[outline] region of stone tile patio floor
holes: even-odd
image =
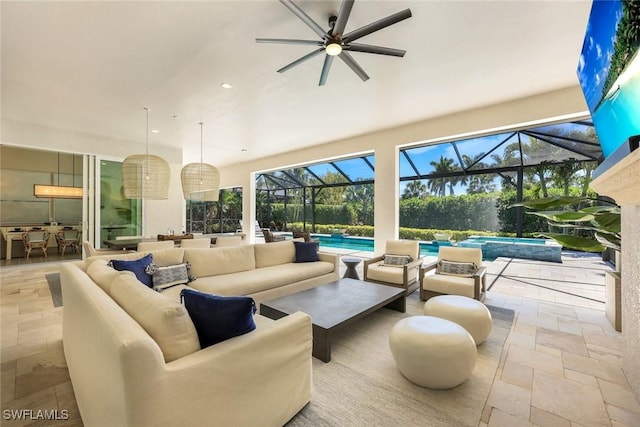
[[[486,304],[513,309],[515,317],[479,426],[640,426],[640,405],[634,397],[622,370],[622,336],[615,331],[604,315],[604,272],[611,268],[597,257],[573,255],[566,253],[561,264],[502,258],[487,263],[489,289]],[[2,342],[0,398],[2,409],[68,410],[69,418],[55,422],[2,420],[1,424],[9,426],[82,426],[67,373],[62,347],[62,307],[54,308],[44,275],[58,271],[58,263],[43,263],[28,266],[2,267],[0,274],[0,305]],[[373,255],[369,252],[340,251],[342,255],[366,259]],[[357,268],[362,278],[362,263]]]

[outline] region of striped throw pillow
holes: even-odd
[[[454,261],[440,260],[437,266],[437,273],[440,274],[457,276],[464,277],[472,277],[477,270],[476,264],[471,262],[458,262]]]
[[[187,263],[183,263],[181,264],[163,267],[154,266],[150,270],[152,273],[153,289],[159,292],[161,292],[171,287],[182,284],[187,284],[195,279],[195,277],[191,276],[189,271],[191,266]]]
[[[383,264],[384,266],[397,267],[401,268],[405,265],[413,261],[413,257],[406,255],[390,255],[385,254]]]

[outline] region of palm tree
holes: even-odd
[[[563,163],[563,164],[555,166],[553,178],[556,185],[563,187],[563,193],[565,197],[569,197],[570,188],[571,184],[575,177],[576,172],[580,169],[579,164],[575,163]]]
[[[467,194],[472,194],[487,193],[495,191],[496,186],[493,180],[493,176],[489,174],[476,174],[465,176],[464,184],[468,183]],[[484,162],[478,160],[486,153],[478,153],[472,157],[463,153],[462,156],[463,160],[467,168],[470,165],[474,164],[474,169],[487,169],[490,167]]]
[[[588,162],[582,162],[582,167],[585,174],[583,178],[582,185],[581,196],[586,197],[588,191],[592,173],[595,169],[597,165],[593,160]]]
[[[357,222],[364,224],[373,224],[374,189],[373,184],[355,184],[347,187],[345,194],[345,201],[350,204],[356,209]]]
[[[420,198],[424,198],[430,195],[427,186],[423,184],[421,180],[415,180],[408,183],[403,192],[401,199]]]
[[[431,178],[428,185],[430,191],[436,195],[444,197],[446,194],[447,185],[449,185],[451,195],[453,195],[453,184],[455,186],[456,178],[443,177],[439,178]],[[443,156],[440,156],[439,162],[431,161],[430,164],[434,169],[434,174],[445,173],[450,172],[455,170],[454,166],[454,160]]]

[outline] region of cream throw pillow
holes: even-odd
[[[205,249],[199,248],[188,248],[184,250],[184,262],[191,264],[191,269],[190,274],[194,275],[196,278],[233,273],[255,269],[255,262],[252,245],[240,245],[235,246]]]

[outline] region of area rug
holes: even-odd
[[[337,333],[332,343],[332,360],[327,364],[313,357],[313,390],[311,402],[286,425],[290,426],[478,426],[500,359],[504,343],[509,333],[514,315],[512,310],[490,307],[493,321],[493,329],[486,341],[478,347],[477,362],[471,377],[458,387],[447,390],[431,390],[414,385],[404,378],[397,369],[389,348],[389,333],[394,324],[403,317],[423,314],[424,302],[419,299],[418,291],[407,298],[407,313],[401,313],[387,309],[378,310]]]
[[[59,272],[45,275],[53,301],[54,307],[59,307],[63,305],[60,277]]]

